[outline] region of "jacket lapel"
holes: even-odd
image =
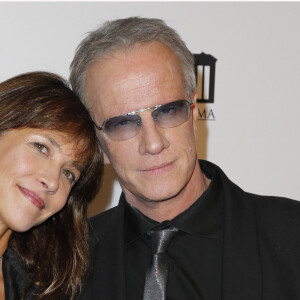
[[[257,227],[255,217],[255,213],[252,204],[242,191],[225,177],[222,173],[223,189],[225,194],[224,215],[224,246],[223,269],[223,300],[258,300],[262,299],[262,275],[260,258],[258,246]]]

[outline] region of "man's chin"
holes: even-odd
[[[170,189],[170,187],[165,184],[162,185],[164,186],[153,188],[154,187],[147,189],[143,189],[140,194],[140,199],[147,202],[157,203],[162,202],[168,201],[173,199],[179,195],[182,189]],[[168,187],[167,191],[166,187]]]

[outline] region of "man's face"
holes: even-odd
[[[136,136],[122,141],[111,141],[102,130],[99,133],[105,152],[117,175],[128,202],[137,207],[140,201],[160,201],[173,198],[181,194],[190,182],[197,162],[195,139],[196,125],[198,110],[193,105],[191,114],[188,120],[179,126],[171,128],[161,128],[156,125],[151,116],[151,110],[140,113],[142,124],[140,131]],[[183,99],[189,100],[186,94],[182,78],[182,72],[178,59],[169,48],[158,42],[136,45],[131,51],[119,50],[108,56],[100,62],[96,62],[89,67],[86,78],[85,95],[90,107],[92,116],[95,122],[100,126],[107,119],[142,109]]]

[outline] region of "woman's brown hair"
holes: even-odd
[[[67,134],[69,141],[75,141],[78,145],[76,149],[76,161],[82,169],[80,178],[73,187],[64,208],[45,222],[23,233],[14,232],[9,242],[9,246],[24,260],[27,270],[32,276],[32,283],[37,287],[38,293],[37,299],[74,299],[81,286],[81,279],[87,269],[88,261],[88,220],[86,215],[88,202],[95,197],[101,183],[103,170],[103,162],[102,155],[94,129],[94,125],[86,109],[64,80],[56,74],[42,72],[31,72],[14,77],[0,84],[0,135],[6,131],[25,127],[53,130]]]

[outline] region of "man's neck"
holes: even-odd
[[[197,163],[194,171],[189,182],[187,184],[175,197],[162,201],[153,201],[137,199],[133,197],[124,191],[127,200],[129,204],[133,206],[139,210],[145,215],[151,219],[160,222],[167,220],[171,220],[181,213],[187,209],[194,203],[195,203],[207,188],[210,182],[210,181],[202,172],[198,163]]]

